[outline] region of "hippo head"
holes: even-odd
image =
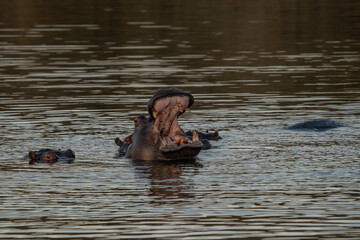
[[[70,160],[68,161],[75,159],[75,154],[71,149],[67,149],[66,151],[47,149],[42,149],[38,151],[30,151],[28,155],[29,160],[30,158],[29,164],[42,163],[53,164],[59,160]]]
[[[147,121],[141,120],[137,126],[135,124],[135,130],[132,136],[132,142],[127,151],[126,156],[134,159],[149,160],[170,160],[189,159],[193,158],[199,153],[202,148],[202,143],[200,142],[196,132],[195,131],[192,140],[188,139],[178,123],[178,117],[187,111],[190,111],[190,108],[194,102],[194,99],[192,95],[177,88],[170,88],[168,89],[161,89],[155,92],[155,93],[148,103],[147,108],[148,106],[149,118],[145,120]]]

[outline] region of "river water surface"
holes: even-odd
[[[360,133],[360,1],[295,0],[251,1],[68,1],[1,1],[0,20],[0,239],[7,239],[230,239],[319,239],[360,239]],[[113,143],[116,137],[123,138],[132,133],[134,117],[146,113],[146,103],[157,88],[176,87],[192,93],[196,99],[191,112],[181,116],[180,123],[184,130],[218,130],[223,139],[213,143],[214,149],[201,152],[195,160],[173,163],[137,161],[116,156],[117,146]],[[74,164],[30,165],[22,158],[28,151],[46,148],[74,149],[77,157]],[[283,130],[284,126],[316,118],[328,118],[351,126],[324,132],[298,132]]]

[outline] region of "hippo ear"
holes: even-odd
[[[132,143],[132,135],[127,137],[124,139],[123,145],[124,144],[128,145]]]
[[[74,151],[70,150],[72,149],[67,149],[64,153],[67,158],[75,158],[75,154]]]
[[[34,153],[36,152],[30,151],[29,153],[29,157],[30,159],[29,164],[33,164],[37,162],[39,159],[39,157]]]
[[[119,146],[120,148],[123,144],[122,141],[117,137],[115,140],[115,144]]]
[[[35,153],[34,151],[30,151],[29,154],[30,159],[33,160],[38,160],[39,158]]]

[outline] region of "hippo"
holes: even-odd
[[[126,150],[125,157],[140,160],[177,160],[192,159],[196,157],[202,149],[203,145],[196,131],[193,132],[191,138],[187,136],[178,123],[178,117],[190,109],[194,102],[193,96],[189,93],[177,88],[158,89],[149,101],[147,105],[149,116],[147,117],[142,116],[138,117],[134,120],[135,129],[132,135],[127,137],[123,143],[119,139],[115,140],[116,144],[123,148],[122,152]]]
[[[305,131],[315,131],[320,132],[325,131],[336,128],[343,127],[347,127],[348,125],[332,120],[324,119],[314,119],[316,120],[311,120],[295,124],[284,128],[284,129],[288,130]]]
[[[25,158],[29,159],[29,164],[42,163],[53,164],[56,162],[60,161],[68,163],[72,163],[75,159],[75,152],[70,149],[65,150],[65,151],[49,149],[41,149],[38,151],[30,151],[28,155]]]

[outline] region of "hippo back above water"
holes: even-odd
[[[344,127],[348,127],[348,125],[332,120],[324,119],[314,119],[316,120],[311,120],[295,124],[284,128],[286,130],[305,131],[316,131],[320,132],[330,130],[335,128]]]

